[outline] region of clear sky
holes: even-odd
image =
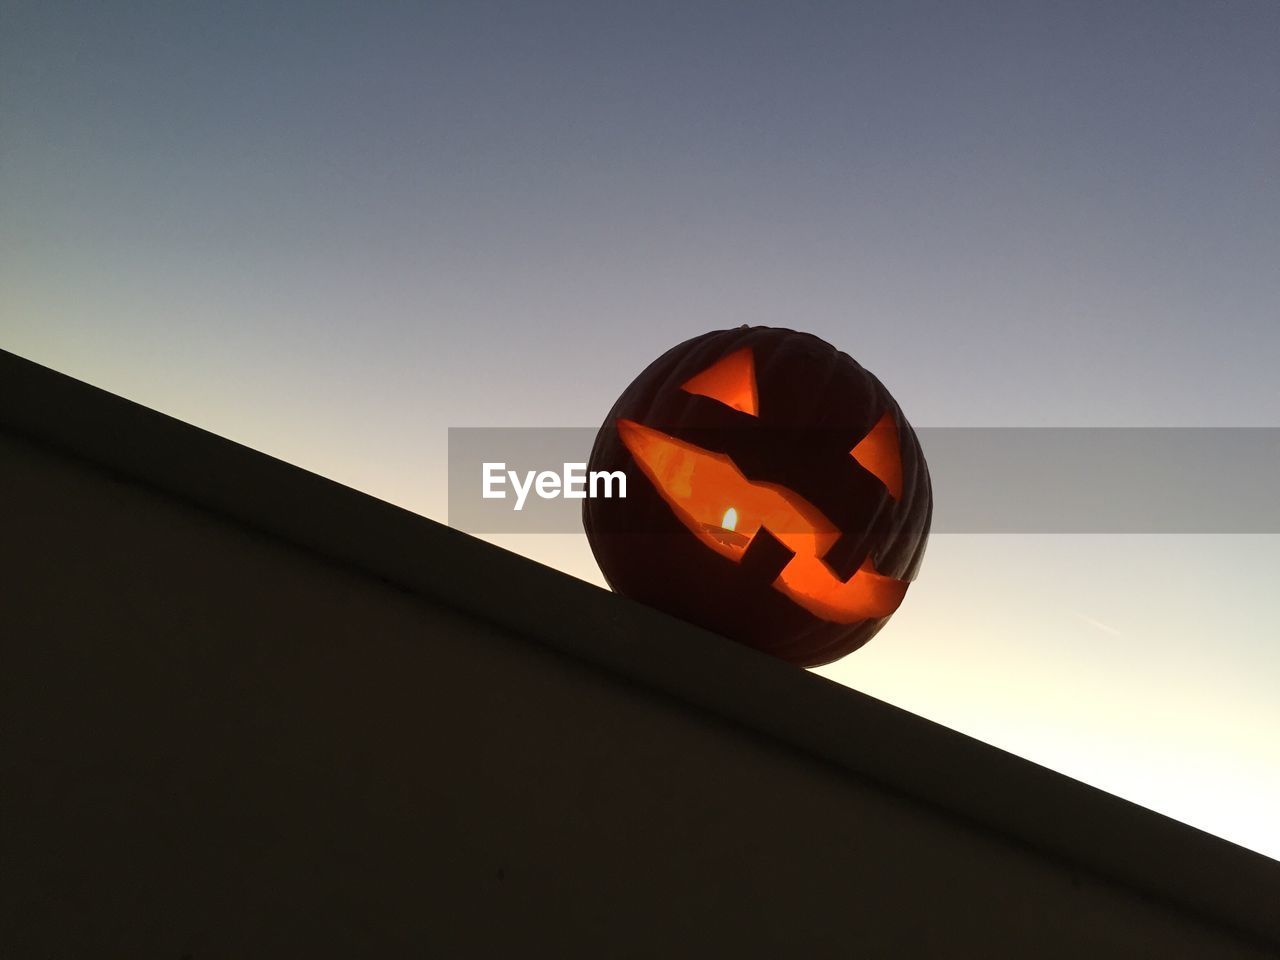
[[[1258,2],[992,3],[377,3],[0,3],[0,346],[434,518],[444,519],[446,427],[596,425],[629,379],[669,345],[709,329],[756,322],[808,329],[849,352],[882,377],[917,426],[1280,426],[1280,4]],[[938,536],[902,611],[869,646],[823,674],[1277,858],[1280,854],[1280,536]],[[575,575],[600,582],[581,536],[494,538]]]

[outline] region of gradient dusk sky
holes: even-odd
[[[626,383],[664,349],[699,332],[746,323],[800,327],[830,340],[882,377],[917,426],[1280,426],[1280,3],[1259,2],[873,3],[66,3],[0,1],[0,347],[436,519],[444,520],[448,426],[596,426]],[[822,674],[1254,849],[1280,858],[1280,536],[937,535],[904,607],[874,642]],[[601,581],[581,535],[489,538],[587,580]]]

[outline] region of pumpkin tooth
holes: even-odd
[[[752,538],[740,561],[743,575],[748,581],[765,586],[771,586],[777,581],[788,564],[792,562],[795,554],[784,542],[776,537],[765,527],[760,527]]]

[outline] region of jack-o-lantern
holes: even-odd
[[[931,480],[915,434],[884,385],[849,356],[815,336],[785,329],[745,327],[705,334],[674,347],[646,368],[620,396],[598,433],[587,469],[627,473],[626,497],[585,499],[583,525],[603,574],[614,590],[793,663],[811,667],[840,658],[868,641],[899,606],[924,554],[932,512]]]

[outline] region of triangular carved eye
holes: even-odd
[[[890,413],[886,412],[867,434],[850,452],[851,456],[865,469],[881,480],[894,500],[900,500],[902,493],[902,468],[897,427]]]
[[[723,357],[710,367],[688,380],[682,387],[684,391],[710,398],[752,416],[758,416],[758,400],[752,351],[749,347],[744,347]]]

